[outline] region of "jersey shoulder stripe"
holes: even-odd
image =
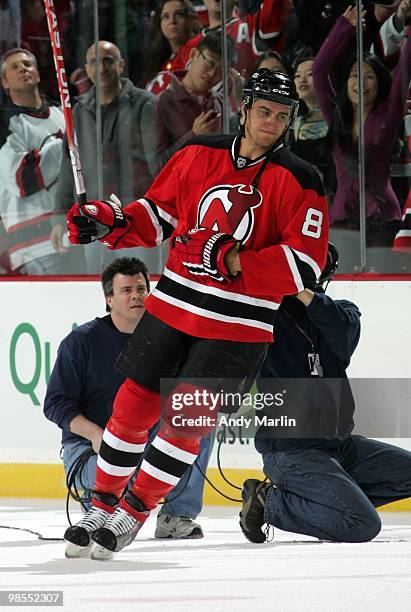
[[[312,189],[320,196],[324,196],[325,192],[323,184],[317,169],[310,163],[302,159],[286,148],[281,148],[273,154],[270,161],[273,163],[281,166],[287,170],[292,174],[303,189]]]
[[[204,136],[200,136],[193,138],[185,144],[183,148],[191,146],[200,146],[208,148],[217,149],[230,150],[235,137],[231,135],[221,135]]]

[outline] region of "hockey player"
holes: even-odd
[[[171,158],[144,197],[122,209],[117,197],[108,202],[93,201],[81,206],[75,203],[68,214],[69,238],[74,243],[87,243],[97,238],[112,249],[136,245],[153,246],[171,236],[172,244],[166,268],[156,287],[145,302],[146,312],[119,360],[119,366],[127,378],[117,393],[111,418],[105,430],[98,460],[93,508],[79,523],[65,532],[65,540],[81,547],[97,543],[92,550],[92,558],[107,558],[131,542],[155,506],[175,485],[197,456],[200,438],[214,426],[212,422],[199,427],[197,423],[179,431],[173,420],[175,398],[193,395],[200,389],[186,380],[196,378],[207,379],[207,384],[198,395],[202,398],[211,390],[219,390],[226,379],[237,379],[228,386],[232,392],[243,391],[248,380],[254,378],[260,367],[272,335],[275,313],[284,295],[297,293],[319,276],[325,261],[328,239],[327,206],[319,175],[311,166],[288,151],[284,145],[298,110],[298,98],[293,81],[286,75],[265,69],[255,72],[245,86],[241,107],[241,135],[203,137],[189,144]],[[171,391],[162,402],[162,426],[146,455],[132,489],[118,502],[147,441],[147,431],[160,417],[160,378],[178,378]],[[193,407],[184,404],[184,415],[207,415],[207,401]]]

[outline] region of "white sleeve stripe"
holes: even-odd
[[[157,246],[161,246],[163,239],[163,232],[162,228],[149,203],[143,197],[137,201],[145,208],[156,231],[156,242]]]
[[[259,28],[258,30],[258,34],[259,38],[264,39],[276,38],[279,37],[282,32],[280,31],[276,31],[268,33],[263,33]]]
[[[177,219],[173,217],[157,205],[155,205],[157,209],[159,216],[163,219],[168,223],[174,227],[176,227],[178,223]]]
[[[317,280],[321,275],[321,270],[317,263],[310,257],[306,254],[302,252],[295,249],[292,249],[293,252],[296,253],[299,258],[300,259],[309,265],[313,270]]]
[[[292,273],[295,284],[298,292],[304,291],[304,285],[301,278],[300,274],[291,250],[287,245],[281,245],[284,251],[289,266]]]
[[[156,436],[151,445],[171,457],[190,465],[193,464],[197,456],[197,455],[184,450],[177,447],[160,437]]]
[[[132,453],[143,453],[145,448],[145,444],[135,444],[126,442],[115,436],[111,432],[106,429],[103,435],[103,439],[106,444],[112,448],[125,452]]]
[[[140,470],[162,482],[175,486],[179,482],[180,478],[171,474],[167,473],[156,467],[152,465],[145,460],[143,460]]]

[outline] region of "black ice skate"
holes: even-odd
[[[93,533],[92,540],[95,544],[90,557],[95,560],[107,560],[112,558],[113,554],[121,550],[126,546],[133,542],[137,534],[148,517],[149,512],[142,503],[131,492],[127,492],[125,499],[128,505],[138,512],[138,518],[134,517],[122,507],[117,508],[104,525]]]
[[[268,490],[274,485],[254,479],[248,479],[244,481],[242,492],[243,507],[240,513],[240,526],[244,534],[249,541],[253,543],[264,543],[266,540],[266,534],[262,531],[262,527],[265,523],[264,518],[264,512]]]
[[[93,545],[91,538],[92,534],[98,529],[102,527],[111,515],[109,511],[92,505],[92,507],[79,522],[65,530],[64,538],[67,542],[65,552],[65,556],[68,558],[88,557],[90,555]],[[98,493],[94,496],[109,507],[114,508],[119,501],[112,495]]]

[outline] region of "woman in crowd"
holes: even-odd
[[[161,71],[172,71],[186,68],[180,64],[177,55],[180,46],[199,32],[200,26],[194,10],[189,0],[162,0],[158,5],[153,15],[147,39],[148,43],[146,54],[147,61],[146,74],[146,81],[150,81]]]
[[[300,107],[302,112],[297,118],[294,128],[294,139],[290,148],[300,157],[316,166],[322,176],[327,193],[330,191],[330,174],[332,161],[330,157],[329,144],[327,136],[328,126],[320,109],[314,88],[312,72],[313,57],[303,57],[298,58],[293,66],[295,83],[301,102]]]
[[[401,218],[401,208],[390,181],[390,165],[397,132],[402,120],[404,103],[406,99],[411,70],[411,42],[408,37],[392,80],[389,72],[377,57],[366,52],[363,62],[363,76],[365,153],[365,200],[367,225],[368,264],[377,271],[395,271],[387,248],[391,246]],[[349,7],[337,21],[316,57],[312,67],[315,87],[320,107],[329,126],[337,181],[336,192],[330,214],[330,223],[334,229],[333,240],[345,256],[345,268],[359,263],[359,179],[358,166],[359,105],[358,68],[354,57],[348,62],[342,86],[336,95],[330,83],[331,73],[337,63],[342,60],[345,51],[355,33],[356,21],[356,8]]]

